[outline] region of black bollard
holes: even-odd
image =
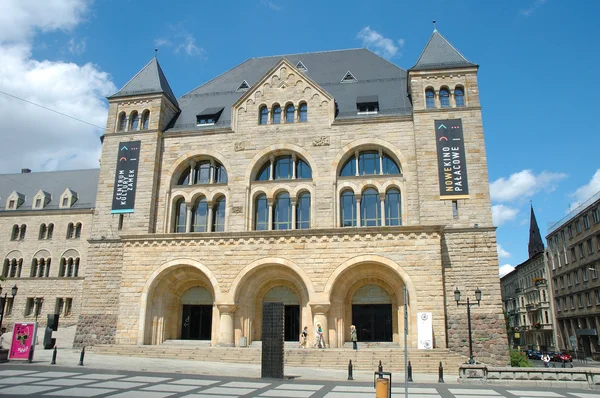
[[[378,367],[379,377],[379,378],[383,378],[382,371],[383,373],[383,369],[382,362],[380,359]]]
[[[411,361],[408,361],[408,369],[407,367],[408,376],[407,381],[409,382],[413,382],[412,375],[412,368]]]
[[[56,363],[57,352],[57,348],[55,345],[53,352],[51,363],[51,365],[55,365]]]
[[[439,376],[438,383],[444,383],[443,376],[443,366],[441,361],[440,360],[439,371]]]
[[[78,366],[82,366],[85,364],[83,364],[85,352],[85,346],[83,346],[80,356],[80,360]]]
[[[348,380],[353,380],[353,367],[351,359],[349,362],[348,369]]]
[[[30,350],[28,354],[28,363],[32,363],[33,358],[34,354],[34,346],[33,344],[30,348]]]

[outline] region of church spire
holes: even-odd
[[[544,249],[544,245],[542,240],[538,226],[535,215],[532,205],[531,206],[530,225],[528,249],[529,253],[529,259],[539,253],[543,253]]]

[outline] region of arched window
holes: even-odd
[[[390,158],[387,154],[383,154],[382,158],[383,174],[399,174],[400,172],[399,168],[394,160]]]
[[[228,179],[226,170],[224,166],[218,163],[216,163],[214,169],[214,182],[217,183],[227,183]]]
[[[302,103],[299,108],[300,118],[300,122],[307,122],[307,105],[306,103]]]
[[[287,230],[291,229],[291,203],[289,194],[286,192],[278,194],[275,200],[274,209],[273,226],[273,230]]]
[[[140,117],[137,111],[133,111],[130,115],[130,130],[138,130]]]
[[[177,185],[189,185],[190,175],[190,167],[187,167],[182,174],[181,174],[177,183]]]
[[[26,230],[27,226],[24,224],[22,224],[20,228],[19,235],[19,240],[24,240],[26,232]]]
[[[293,123],[295,120],[295,108],[293,104],[290,104],[286,106],[286,123]]]
[[[5,258],[2,273],[2,277],[5,278],[7,278],[9,274],[10,264],[10,260]]]
[[[355,176],[356,174],[356,160],[355,156],[351,156],[346,162],[342,168],[340,175],[342,177]]]
[[[266,106],[262,106],[259,111],[259,124],[262,125],[266,125],[268,120],[268,109]]]
[[[426,108],[435,108],[435,94],[433,89],[432,88],[428,88],[425,93],[426,101]]]
[[[53,234],[54,224],[52,223],[50,223],[47,228],[47,239],[52,239]]]
[[[208,220],[208,207],[207,202],[205,197],[200,197],[202,198],[197,199],[194,205],[192,212],[192,232],[207,232]]]
[[[309,165],[305,161],[301,159],[297,159],[296,168],[296,178],[299,179],[307,179],[312,178],[312,171]]]
[[[71,277],[73,276],[73,272],[74,262],[73,258],[69,258],[68,262],[67,271],[67,277]]]
[[[11,260],[10,273],[10,277],[12,278],[21,277],[22,259],[16,260],[18,259],[13,259]]]
[[[210,182],[211,166],[211,165],[210,161],[201,161],[196,164],[196,169],[195,167],[196,173],[196,183],[199,184],[206,184]]]
[[[19,229],[20,229],[19,225],[14,224],[11,235],[11,240],[17,240],[19,237]]]
[[[378,175],[380,170],[379,155],[379,151],[364,151],[360,152],[358,165],[359,169],[359,175]]]
[[[222,196],[222,197],[218,198],[215,203],[213,207],[213,211],[212,230],[214,232],[223,232],[225,228],[226,201],[226,198]]]
[[[386,192],[385,203],[385,226],[397,226],[402,225],[401,204],[401,200],[400,193],[396,188],[391,188]]]
[[[340,207],[340,211],[341,227],[356,227],[356,204],[354,192],[350,190],[346,190],[341,194]]]
[[[280,156],[275,158],[274,165],[274,179],[291,179],[292,177],[293,160],[291,155],[286,155],[284,156]]]
[[[40,225],[39,238],[37,238],[41,240],[46,239],[47,232],[47,228],[46,224],[42,224]]]
[[[185,200],[181,198],[177,200],[175,207],[175,227],[174,232],[178,233],[182,233],[186,232],[186,218],[187,208]]]
[[[462,87],[461,86],[457,86],[454,91],[455,101],[457,107],[463,107],[465,106],[464,95],[464,91]]]
[[[372,226],[380,226],[381,224],[380,206],[379,201],[379,196],[378,191],[372,188],[368,188],[363,192],[360,205],[361,209],[361,226],[367,227]]]
[[[148,129],[149,123],[149,117],[150,113],[149,110],[144,110],[142,114],[142,129]]]
[[[63,257],[62,257],[59,264],[59,270],[58,277],[64,277],[65,275],[67,260]]]
[[[254,213],[255,219],[255,230],[268,230],[268,209],[269,207],[265,193],[260,195],[255,198],[255,209]]]
[[[440,90],[440,104],[442,108],[446,108],[450,106],[449,95],[449,91],[447,88],[443,88],[441,89]]]
[[[32,260],[31,266],[30,277],[34,277],[37,275],[38,267],[38,259],[34,258]]]
[[[81,237],[82,225],[81,223],[77,223],[75,229],[75,238],[78,239]]]
[[[117,131],[125,131],[127,121],[125,112],[121,112],[118,117],[117,127]]]
[[[270,177],[270,163],[268,160],[261,168],[257,174],[256,180],[259,181],[268,181]]]
[[[72,239],[74,236],[74,224],[69,222],[67,230],[66,239]]]
[[[75,258],[74,263],[74,268],[73,277],[78,277],[79,270],[80,258]]]
[[[272,115],[273,113],[273,124],[280,124],[281,122],[281,108],[279,105],[275,105],[273,108]]]
[[[213,159],[209,160],[203,159],[205,160],[199,160],[195,162],[193,168],[190,166],[186,167],[181,173],[177,181],[177,185],[190,185],[190,179],[192,184],[227,183],[228,180],[226,168],[220,163]]]
[[[310,201],[311,197],[309,192],[305,192],[300,194],[297,201],[296,210],[296,229],[310,229]]]

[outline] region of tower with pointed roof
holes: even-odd
[[[534,212],[532,204],[530,207],[530,222],[529,237],[528,248],[529,258],[533,257],[537,254],[544,252],[544,246]]]

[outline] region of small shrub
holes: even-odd
[[[533,364],[531,362],[523,352],[516,350],[510,350],[510,361],[511,367],[533,367]]]

